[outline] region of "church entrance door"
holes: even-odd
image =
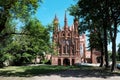
[[[70,65],[70,60],[67,58],[66,57],[63,61],[63,65],[67,66]]]

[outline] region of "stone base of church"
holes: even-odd
[[[63,66],[70,65],[74,65],[80,63],[81,63],[81,59],[80,56],[71,56],[66,55],[62,56],[52,56],[51,60],[52,58],[51,63],[53,65],[65,65]]]

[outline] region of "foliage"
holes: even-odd
[[[13,34],[13,35],[11,35],[11,37],[9,38],[9,40],[8,40],[8,38],[6,39],[7,40],[9,41],[9,43],[7,43],[7,41],[5,41],[6,42],[6,45],[3,46],[1,45],[1,52],[0,55],[2,55],[2,56],[0,56],[1,58],[0,61],[4,62],[6,60],[12,61],[14,63],[14,65],[21,65],[25,63],[31,63],[33,59],[35,59],[38,54],[38,56],[44,56],[44,54],[43,53],[49,53],[49,50],[52,50],[50,49],[50,37],[49,37],[49,31],[48,31],[49,29],[45,27],[37,19],[31,19],[30,22],[26,26],[23,27],[22,31],[18,32],[22,34]],[[11,41],[9,41],[11,39]],[[5,43],[2,43],[5,44]],[[2,48],[2,47],[4,47]]]
[[[80,15],[79,12],[80,14],[80,10],[78,5],[77,4],[75,5],[70,5],[72,6],[68,8],[68,11],[71,13],[69,14],[79,19]]]
[[[34,20],[31,20],[29,24],[27,24],[25,28],[24,27],[23,32],[27,33],[25,34],[30,34],[28,35],[27,35],[29,40],[30,40],[29,46],[31,46],[34,50],[36,52],[41,52],[37,54],[39,54],[43,53],[45,50],[46,54],[49,49],[50,45],[50,37],[49,33],[48,28],[47,28],[42,25],[41,24],[37,19],[32,19]]]
[[[113,2],[110,0],[102,0],[104,1],[96,0],[89,1],[87,0],[78,0],[77,4],[74,6],[78,5],[77,10],[76,12],[76,7],[72,6],[69,10],[71,15],[76,16],[74,15],[79,16],[79,17],[82,21],[81,22],[81,26],[78,26],[81,28],[78,29],[83,29],[82,27],[84,27],[84,29],[85,30],[89,31],[90,33],[94,31],[95,33],[100,34],[96,36],[98,36],[98,39],[95,35],[92,40],[95,39],[93,40],[97,40],[99,41],[95,41],[91,44],[90,42],[90,47],[94,47],[97,43],[101,44],[101,43],[105,46],[99,45],[97,46],[100,47],[101,47],[101,51],[105,50],[104,51],[105,55],[106,68],[108,65],[108,55],[107,50],[108,38],[111,38],[108,40],[111,40],[112,44],[112,62],[113,62],[111,70],[112,71],[114,70],[116,62],[116,40],[117,28],[120,22],[120,9],[119,11],[120,5],[120,1],[116,0],[113,1]],[[76,13],[78,14],[73,14]],[[91,37],[89,38],[91,39]],[[101,42],[102,41],[104,42]],[[102,55],[103,57],[103,54]]]
[[[0,42],[1,40],[0,45],[0,52],[1,50],[0,55],[1,55],[0,58],[0,65],[3,66],[3,61],[8,58],[9,58],[10,54],[8,54],[10,50],[9,49],[9,48],[12,49],[9,47],[10,48],[7,47],[12,44],[10,44],[13,40],[13,36],[12,34],[16,32],[14,32],[15,30],[15,25],[16,27],[15,21],[18,20],[23,21],[21,22],[25,24],[29,22],[29,17],[30,19],[31,13],[33,15],[42,1],[43,0],[0,0]],[[7,51],[8,49],[8,52],[5,51]]]
[[[12,20],[15,19],[19,19],[26,22],[23,23],[26,23],[29,19],[30,15],[35,13],[38,7],[42,1],[43,0],[0,0],[0,24],[1,28],[0,26],[0,32],[6,27],[9,27],[7,26],[6,26],[6,22],[11,21],[10,19],[12,18]]]
[[[0,38],[1,42],[0,43],[0,63],[1,67],[0,65],[1,68],[3,66],[3,62],[8,59],[8,60],[12,60],[9,58],[12,58],[12,56],[6,52],[5,54],[5,52],[7,45],[11,43],[13,41],[12,37],[14,36],[12,35],[8,35],[10,36],[2,37]],[[10,26],[9,28],[5,28],[0,34],[1,35],[3,35],[8,31],[8,32],[12,32],[13,28]],[[10,30],[8,30],[8,29],[9,29]]]

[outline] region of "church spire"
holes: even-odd
[[[68,27],[67,20],[66,12],[65,10],[64,22],[64,28],[66,29]]]

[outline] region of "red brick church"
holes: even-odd
[[[96,63],[96,58],[95,56],[97,55],[94,55],[94,58],[90,58],[92,57],[90,51],[89,53],[86,49],[86,38],[85,34],[82,34],[80,37],[80,34],[78,32],[78,20],[75,18],[73,22],[73,25],[72,26],[68,26],[67,21],[66,12],[65,14],[64,21],[64,25],[63,29],[60,29],[59,26],[59,21],[56,15],[53,22],[54,29],[53,34],[54,51],[54,55],[53,53],[51,59],[51,64],[54,65],[73,65],[78,63],[87,62],[91,62],[91,60],[93,60],[92,62]],[[99,53],[98,55],[100,56]]]

